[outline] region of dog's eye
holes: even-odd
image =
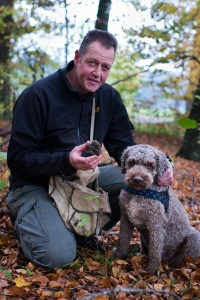
[[[147,167],[152,168],[153,168],[154,165],[152,164],[154,163],[148,162],[147,163]]]
[[[129,168],[134,166],[135,164],[135,160],[129,160],[128,163]]]

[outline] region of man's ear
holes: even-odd
[[[80,52],[81,51],[77,50],[75,51],[74,64],[76,67],[78,63],[80,58]]]

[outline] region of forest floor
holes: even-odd
[[[78,248],[78,253],[77,258],[72,265],[65,269],[57,269],[48,271],[29,262],[24,256],[12,225],[9,216],[6,212],[6,202],[5,200],[8,188],[4,188],[0,193],[1,212],[0,221],[0,299],[4,300],[15,299],[36,299],[43,300],[60,299],[58,300],[70,299],[74,300],[79,299],[85,300],[90,299],[98,300],[117,299],[125,300],[132,299],[140,300],[145,299],[157,300],[162,299],[191,299],[195,300],[200,299],[200,259],[195,262],[188,258],[182,266],[177,267],[169,263],[162,264],[155,275],[149,275],[145,270],[147,262],[147,257],[138,253],[127,256],[125,260],[121,260],[113,258],[113,250],[116,246],[119,232],[119,224],[108,232],[102,234],[100,241],[104,244],[106,249],[105,253],[101,253],[81,248]],[[149,143],[164,152],[170,154],[175,164],[174,175],[174,181],[171,187],[185,208],[188,214],[192,225],[200,231],[200,163],[190,161],[176,156],[181,144],[181,140],[177,138],[164,135],[141,134],[136,131],[135,140],[139,143]],[[6,164],[1,164],[0,179],[7,179],[9,174]],[[137,231],[135,231],[132,238],[131,244],[140,245],[139,239]],[[104,160],[108,158],[105,151]],[[3,149],[6,151],[6,144]]]

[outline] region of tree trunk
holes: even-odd
[[[9,67],[10,65],[12,48],[11,37],[13,25],[13,20],[12,11],[14,4],[14,0],[0,0],[0,18],[1,16],[3,27],[1,24],[0,31],[0,48],[1,52],[0,59],[0,72],[1,74],[0,79],[1,83],[0,94],[0,105],[3,109],[3,117],[8,120],[10,119],[10,109],[11,91],[10,72]]]
[[[100,0],[99,3],[98,11],[97,15],[97,19],[95,24],[95,28],[97,29],[104,30],[108,30],[108,24],[109,16],[111,5],[111,0]]]
[[[189,118],[197,121],[198,125],[196,129],[187,129],[184,136],[182,145],[180,149],[176,155],[192,161],[200,161],[200,79],[196,90],[194,94],[194,99],[192,105],[192,107],[190,113]]]

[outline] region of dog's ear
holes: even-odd
[[[165,172],[170,166],[170,163],[166,156],[163,152],[157,150],[156,153],[157,169],[157,180],[159,180]]]
[[[126,172],[126,160],[129,156],[130,148],[132,147],[127,147],[123,152],[121,158],[121,171],[124,175]]]

